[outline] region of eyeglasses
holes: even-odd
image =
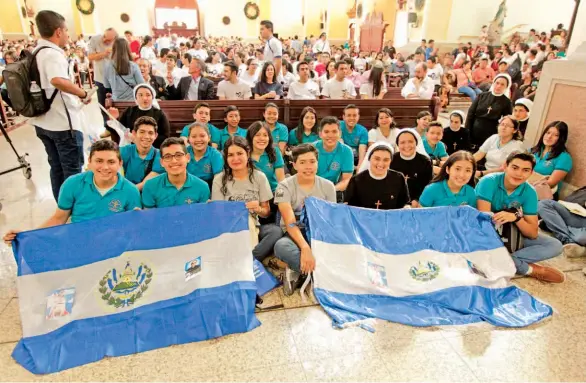
[[[174,154],[167,154],[161,157],[164,162],[171,162],[173,158],[174,159],[177,161],[179,161],[187,154],[178,152]]]
[[[512,124],[509,124],[504,122],[500,122],[502,123],[499,123],[499,126],[506,127],[506,128],[510,128],[514,129],[516,127]]]

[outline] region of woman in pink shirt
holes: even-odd
[[[466,95],[470,97],[473,102],[476,98],[476,96],[482,92],[476,85],[472,80],[472,71],[473,61],[469,60],[463,64],[463,67],[459,69],[455,69],[453,72],[456,77],[458,92]]]

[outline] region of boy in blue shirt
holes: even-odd
[[[340,142],[341,135],[340,124],[337,118],[330,116],[324,118],[320,121],[319,134],[321,139],[314,144],[318,151],[318,176],[328,179],[335,185],[336,191],[341,192],[345,191],[347,187],[354,170],[352,151],[350,147]]]
[[[445,144],[441,140],[443,137],[443,127],[440,122],[434,121],[430,123],[423,140],[423,145],[434,166],[434,174],[439,174],[440,168],[443,161],[447,160],[448,156]]]
[[[231,137],[235,135],[245,138],[246,136],[246,129],[239,127],[240,117],[239,111],[237,107],[233,105],[230,105],[225,108],[224,113],[224,120],[227,124],[225,128],[220,131],[220,137],[219,139],[218,150],[223,150],[224,145],[228,140]]]
[[[208,103],[203,102],[197,104],[194,109],[193,118],[195,122],[203,123],[207,125],[210,133],[211,146],[216,149],[218,148],[220,141],[220,130],[213,125],[209,123],[211,116],[211,109]],[[184,139],[185,144],[188,145],[189,128],[192,124],[187,124],[183,129],[180,136]]]
[[[166,171],[166,174],[162,174],[146,182],[142,194],[142,203],[144,208],[155,208],[176,206],[195,203],[204,203],[208,201],[210,197],[210,191],[207,183],[187,172],[187,167],[190,157],[184,144],[181,138],[172,137],[165,140],[161,145],[161,162]]]
[[[508,156],[504,173],[492,173],[482,178],[476,188],[478,210],[485,212],[494,212],[493,222],[498,225],[510,224],[514,223],[524,238],[524,244],[522,248],[511,254],[518,274],[530,276],[543,281],[554,283],[562,283],[565,279],[563,272],[551,267],[537,265],[538,262],[558,256],[562,251],[562,243],[556,239],[538,232],[538,220],[537,216],[538,202],[537,194],[533,187],[526,182],[532,174],[535,164],[535,158],[529,153],[513,152]]]
[[[110,140],[99,140],[92,145],[89,156],[88,171],[68,177],[59,191],[58,206],[54,214],[44,223],[38,229],[51,227],[66,224],[70,217],[72,223],[85,221],[103,217],[122,212],[140,209],[140,193],[135,185],[119,174],[122,163],[117,144]],[[9,246],[19,231],[11,230],[2,238]]]
[[[124,146],[120,148],[120,152],[125,178],[135,184],[139,190],[142,190],[145,181],[158,175],[165,172],[160,163],[160,151],[152,146],[157,136],[157,123],[152,117],[146,116],[142,116],[135,121],[132,132],[133,140],[133,144]]]
[[[282,155],[284,155],[288,141],[289,136],[289,132],[288,127],[278,122],[279,113],[278,106],[273,103],[266,103],[265,110],[263,116],[266,123],[269,127],[273,138],[273,144],[276,149],[278,147]]]
[[[368,143],[368,132],[366,128],[358,123],[360,116],[359,110],[357,106],[353,104],[349,104],[344,108],[343,115],[343,120],[340,124],[340,126],[343,142],[352,149],[354,164],[359,168],[364,160]]]

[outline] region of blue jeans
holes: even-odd
[[[275,245],[279,239],[283,236],[283,232],[280,227],[274,224],[264,224],[260,226],[259,235],[259,242],[253,250],[253,255],[257,260],[261,262],[268,256],[273,252]]]
[[[539,233],[537,239],[532,239],[524,238],[524,247],[511,255],[517,269],[517,274],[525,275],[528,273],[529,263],[534,263],[556,257],[562,253],[562,245],[560,241],[544,234]]]
[[[471,101],[475,100],[478,94],[482,93],[483,92],[479,88],[467,86],[462,87],[458,88],[458,92],[466,95],[470,97]]]
[[[564,244],[572,243],[576,243],[582,246],[586,246],[586,218],[570,213],[567,209],[558,202],[553,200],[541,200],[538,206],[538,213],[554,236]]]
[[[287,235],[277,241],[274,247],[274,252],[276,257],[286,263],[289,267],[291,269],[297,272],[300,272],[300,256],[301,252],[300,249],[294,241]]]
[[[80,173],[84,162],[83,151],[83,136],[81,132],[76,130],[72,131],[68,130],[64,131],[51,131],[35,126],[36,134],[45,147],[50,167],[50,176],[53,194],[56,201],[58,201],[59,192],[62,184],[68,177]]]

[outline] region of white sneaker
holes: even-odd
[[[568,243],[570,244],[565,244],[563,247],[563,252],[566,256],[568,258],[576,258],[585,257],[586,255],[586,247],[573,243]]]

